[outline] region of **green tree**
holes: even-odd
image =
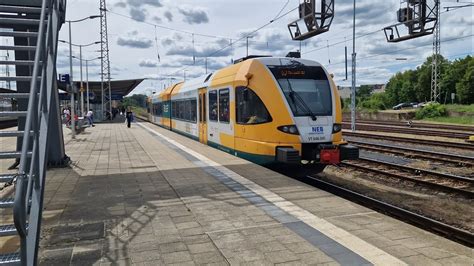
[[[402,73],[402,78],[401,85],[399,89],[399,102],[412,102],[417,101],[417,98],[415,94],[415,87],[417,80],[417,72],[413,70],[409,70]]]
[[[400,88],[402,87],[403,81],[403,75],[400,71],[390,78],[390,79],[386,86],[386,97],[387,101],[386,104],[391,105],[395,105],[400,102]]]
[[[122,105],[126,107],[130,106],[146,108],[147,106],[147,96],[142,94],[134,94],[134,95],[127,97],[124,98],[122,102]]]
[[[421,66],[417,68],[417,81],[415,85],[415,90],[416,97],[418,101],[428,101],[431,97],[431,79],[433,56],[430,56]],[[444,74],[446,68],[450,63],[439,54],[439,69],[441,76]]]
[[[474,58],[470,56],[465,57],[467,58],[461,59],[457,59],[446,66],[446,71],[442,74],[440,83],[441,95],[442,102],[449,102],[451,93],[456,93],[456,84],[459,83],[464,76],[467,68],[470,61],[474,60]]]
[[[361,85],[357,91],[356,92],[356,97],[363,99],[369,98],[373,90],[373,87],[368,85]]]
[[[459,99],[461,103],[466,104],[474,103],[474,59],[470,58],[467,68],[464,75],[460,81],[456,85],[456,89]]]

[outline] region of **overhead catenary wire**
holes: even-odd
[[[234,40],[234,44],[243,40],[251,36],[257,32],[278,20],[284,17],[295,10],[299,8],[297,7],[296,7],[273,19],[261,26],[247,34],[238,39]],[[211,53],[204,57],[211,57],[221,52],[230,47],[231,47],[231,44],[229,44]],[[185,67],[180,69],[170,74],[169,74],[165,76],[175,76],[177,72],[178,73],[189,68],[191,66],[187,66]],[[200,58],[199,62],[203,60],[201,59]]]
[[[425,61],[425,59],[421,59],[419,60],[411,60],[407,62],[395,64],[391,63],[387,63],[376,65],[372,65],[364,67],[359,67],[359,70],[363,72],[365,70],[384,67],[400,66],[404,66],[415,65]],[[444,58],[449,59],[456,58],[460,56],[466,55],[470,55],[474,53],[474,51],[470,51],[472,52],[468,52],[459,54],[448,55]],[[346,81],[346,79],[337,79],[337,78],[334,80]]]
[[[122,17],[132,20],[138,23],[146,24],[150,26],[167,30],[181,33],[186,34],[192,36],[192,35],[202,37],[218,39],[230,39],[234,40],[236,39],[227,36],[213,35],[188,31],[175,28],[164,26],[146,21],[137,20],[137,19],[127,15],[116,12],[109,10],[105,10],[109,13]],[[208,42],[204,43],[202,44],[208,44]],[[265,42],[259,42],[262,43],[267,43]],[[254,42],[258,42],[256,41],[251,41]],[[196,42],[194,43],[198,43],[200,42]],[[188,41],[191,42],[193,41]]]
[[[193,35],[210,38],[219,38],[226,39],[230,40],[229,44],[207,55],[206,58],[217,54],[221,52],[230,47],[232,49],[236,42],[242,41],[244,39],[249,35],[253,34],[258,31],[276,21],[280,19],[293,11],[297,9],[297,7],[291,10],[280,16],[279,16],[287,6],[287,2],[279,12],[275,18],[268,23],[246,35],[242,37],[237,39],[233,42],[233,38],[215,35],[198,33],[164,26],[144,21],[140,21],[133,18],[129,16],[112,11],[108,10],[108,12],[113,14],[131,19],[138,22],[143,23],[154,26],[155,28],[159,28],[182,33],[186,34]],[[329,47],[337,45],[343,43],[347,40],[346,36],[341,36],[343,37],[331,38],[333,40],[335,39],[344,38],[344,41],[329,44],[329,42],[327,39],[326,47],[320,47],[307,51],[301,54],[308,54],[326,48],[328,49],[328,62],[329,60]],[[371,32],[366,33],[355,37],[356,39],[379,32],[381,29]],[[198,62],[202,62],[203,58],[199,58]],[[182,69],[186,69],[192,66],[189,65]],[[172,76],[175,74],[169,74],[165,76]],[[174,73],[182,71],[181,69]],[[460,1],[456,1],[457,3],[461,3]],[[447,11],[441,12],[442,13],[449,12]],[[374,57],[379,55],[371,55]],[[352,41],[352,38],[348,39]],[[251,42],[256,42],[255,40]],[[338,62],[334,64],[339,64]]]
[[[367,59],[393,53],[404,51],[417,49],[428,46],[432,46],[432,43],[427,43],[429,44],[415,46],[399,49],[395,50],[391,50],[383,53],[369,55],[364,57],[360,57],[359,59],[359,63],[362,59]],[[474,36],[474,34],[470,34],[465,36],[457,37],[445,40],[442,42],[450,42],[462,39],[468,38]],[[341,62],[333,63],[332,66],[333,66],[346,63],[343,61],[339,61]]]
[[[344,36],[335,38],[330,38],[333,39],[331,40],[344,38],[344,41],[334,42],[336,43],[329,44],[329,48],[330,47],[344,43],[347,41],[352,41],[352,37],[351,37],[348,39],[346,38],[350,36],[348,35]],[[356,34],[355,40],[356,39],[360,38],[370,35],[383,31],[383,29],[378,29],[373,31],[359,35]],[[309,50],[301,54],[307,54],[325,49],[328,46],[322,46],[324,47],[320,47],[313,49]],[[439,13],[442,14],[456,10],[454,9],[450,10],[447,10]],[[344,30],[340,31],[335,35],[337,35],[343,32]]]

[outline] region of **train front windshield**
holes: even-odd
[[[294,115],[295,116],[308,116],[312,115],[319,116],[328,116],[332,115],[332,104],[331,89],[326,75],[321,67],[309,67],[305,66],[300,68],[290,68],[279,66],[275,66],[270,68],[281,88]]]

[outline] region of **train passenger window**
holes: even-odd
[[[155,106],[155,110],[156,116],[157,116],[161,117],[163,112],[162,111],[162,103],[157,103]]]
[[[173,118],[177,118],[177,102],[173,101],[172,103],[171,101],[171,117]]]
[[[209,120],[212,121],[217,121],[218,119],[218,112],[217,95],[217,91],[215,90],[213,91],[209,91]]]
[[[222,122],[226,123],[229,122],[230,113],[229,102],[229,89],[222,89],[220,90],[219,91],[219,121]]]
[[[191,104],[189,100],[187,100],[183,102],[185,106],[185,107],[184,111],[185,110],[183,119],[188,121],[191,120]]]
[[[185,119],[185,111],[186,113],[185,106],[185,102],[181,101],[179,101],[179,106],[178,104],[179,108],[178,106],[179,110],[178,109],[179,114],[179,118],[181,119]]]
[[[236,87],[236,120],[238,124],[260,124],[270,122],[273,120],[264,104],[257,94],[249,88],[245,87]]]
[[[203,106],[202,104],[203,108],[202,107],[203,114],[203,122],[206,122],[207,118],[207,114],[206,99],[206,94],[203,94],[202,101],[203,99]]]
[[[193,100],[190,100],[190,107],[191,105],[190,114],[191,114],[190,117],[190,121],[196,122],[197,120],[197,103],[195,99],[191,99]]]
[[[199,97],[199,109],[200,107],[199,112],[199,122],[203,122],[203,115],[201,105],[202,107],[202,96],[201,94],[197,97]]]

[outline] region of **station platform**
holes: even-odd
[[[67,154],[72,158],[73,164],[70,168],[49,170],[47,178],[40,255],[40,265],[273,265],[277,264],[308,265],[473,265],[474,259],[472,249],[371,210],[280,174],[148,123],[134,123],[130,129],[123,124],[98,124],[71,140],[69,135],[65,136]]]

